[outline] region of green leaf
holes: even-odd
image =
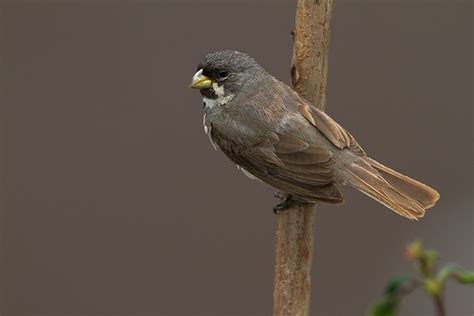
[[[459,283],[466,284],[474,284],[474,272],[472,271],[463,270],[460,266],[453,264],[446,266],[442,268],[438,274],[437,279],[442,285],[448,279],[446,278],[452,277],[458,281]]]
[[[440,270],[437,276],[437,280],[442,284],[444,284],[446,281],[448,277],[452,276],[456,273],[461,270],[460,266],[453,264],[449,264],[451,265],[447,265]]]
[[[410,277],[405,275],[401,275],[393,278],[389,281],[385,289],[384,293],[389,297],[395,299],[401,292],[405,290],[407,286],[413,282],[413,279]]]
[[[426,256],[426,260],[428,265],[428,269],[430,269],[430,271],[433,267],[437,258],[438,258],[438,252],[433,250],[427,250],[424,253],[425,258]]]
[[[392,300],[383,300],[377,303],[376,303],[371,307],[369,311],[368,316],[396,316],[398,308],[398,306],[396,302]]]
[[[474,284],[474,272],[470,271],[459,271],[454,274],[454,278],[460,283],[465,284]]]

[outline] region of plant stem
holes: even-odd
[[[446,311],[444,301],[441,293],[438,295],[434,296],[434,299],[436,308],[437,316],[446,316]]]

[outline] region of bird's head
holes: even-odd
[[[256,81],[261,74],[264,73],[263,69],[259,66],[255,60],[246,54],[237,51],[227,50],[207,54],[198,66],[197,71],[194,75],[190,86],[191,88],[200,89],[202,95],[209,99],[215,99],[233,96],[240,92],[245,85]]]

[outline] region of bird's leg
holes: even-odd
[[[274,207],[273,208],[273,212],[277,215],[281,212],[293,205],[295,203],[299,203],[304,201],[294,197],[290,194],[287,194],[280,191],[278,191],[274,196],[280,200],[278,204]]]

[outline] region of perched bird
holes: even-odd
[[[283,210],[294,201],[323,202],[338,204],[344,202],[339,186],[349,184],[404,217],[415,219],[422,217],[427,209],[433,206],[439,198],[439,194],[428,186],[395,171],[368,157],[362,148],[350,134],[325,113],[319,110],[289,87],[269,74],[252,58],[241,52],[226,50],[207,54],[198,66],[190,87],[199,89],[203,98],[204,114],[204,128],[214,147],[223,151],[249,177],[260,179],[281,191],[281,202],[274,208],[275,212]]]

